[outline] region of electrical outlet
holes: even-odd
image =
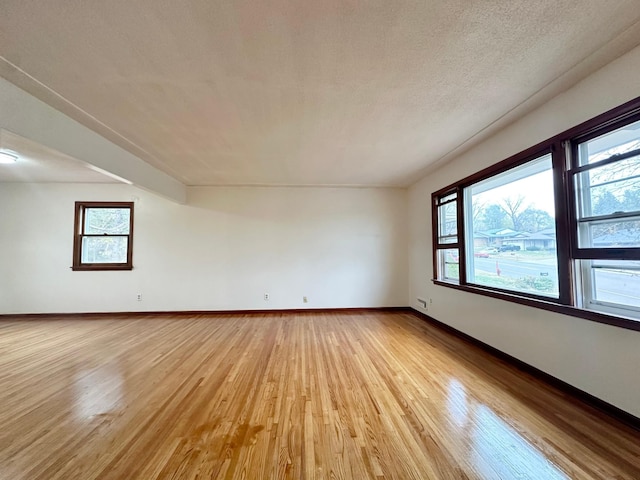
[[[143,294],[139,293],[137,295],[137,301],[142,301],[142,295]]]
[[[303,303],[308,303],[308,299],[307,296],[303,296]]]
[[[433,304],[433,299],[431,298],[429,298],[429,304]]]
[[[264,293],[264,299],[265,301],[269,301],[270,295],[269,297],[269,293]]]

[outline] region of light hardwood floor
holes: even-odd
[[[315,478],[358,479],[640,479],[640,435],[458,339],[404,312],[358,312],[354,313],[257,314],[246,315],[10,320],[0,321],[0,478],[9,480],[64,479],[311,479]]]

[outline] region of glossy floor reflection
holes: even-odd
[[[452,421],[459,430],[459,434],[469,446],[469,450],[466,454],[482,477],[487,479],[524,478],[556,480],[570,479],[545,456],[544,452],[537,448],[487,406],[468,398],[465,387],[456,379],[451,379],[449,385],[447,408]],[[536,476],[530,476],[534,471]]]
[[[123,373],[116,362],[78,371],[74,379],[75,414],[78,420],[90,419],[100,415],[115,414],[119,408],[125,407],[122,401],[123,393]]]
[[[612,420],[407,313],[361,312],[216,316],[166,316],[0,321],[0,479],[33,480],[269,478],[310,479],[640,479],[640,434]]]

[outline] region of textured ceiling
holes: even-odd
[[[478,140],[505,119],[536,106],[532,99],[542,101],[640,43],[638,0],[532,0],[362,1],[328,0],[313,2],[274,0],[263,1],[55,0],[40,2],[0,0],[0,74],[187,185],[254,184],[295,185],[409,185],[428,167]]]

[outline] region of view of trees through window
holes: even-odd
[[[578,247],[591,249],[596,252],[588,259],[581,260],[583,298],[585,302],[606,309],[611,306],[640,308],[640,260],[614,260],[607,257],[606,250],[640,247],[640,122],[636,122],[578,145],[578,163],[581,170],[575,177],[577,195]]]
[[[132,258],[133,202],[75,202],[75,228],[73,258],[73,270],[129,270],[133,269]]]
[[[558,297],[557,263],[553,185],[550,154],[478,183],[466,189],[466,211],[472,212],[467,221],[467,238],[472,238],[473,242],[467,242],[467,279],[470,283],[540,295]]]
[[[434,234],[434,277],[444,285],[459,287],[478,293],[617,325],[623,322],[640,320],[640,97],[474,174],[432,193],[434,225],[440,227]]]
[[[621,242],[629,246],[640,247],[640,121],[630,125],[583,143],[579,145],[579,165],[586,169],[576,176],[578,196],[578,219],[583,222],[579,237],[580,247],[618,247]],[[588,168],[593,164],[610,161],[614,162]]]
[[[127,249],[130,219],[130,208],[85,208],[84,234],[82,241],[82,263],[127,263]]]

